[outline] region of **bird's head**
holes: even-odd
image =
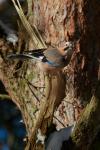
[[[68,41],[60,48],[59,49],[62,54],[62,55],[66,57],[66,56],[69,57],[69,55],[72,55],[74,47],[74,43],[72,41]]]
[[[72,42],[66,42],[66,44],[64,48],[64,52],[66,63],[67,65],[70,61],[74,50],[74,43]]]

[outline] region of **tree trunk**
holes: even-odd
[[[97,0],[79,0],[74,1],[72,0],[39,0],[41,1],[34,0],[32,8],[33,14],[31,24],[36,25],[47,45],[57,46],[62,45],[65,41],[69,41],[74,42],[74,52],[70,63],[65,69],[65,77],[60,71],[55,75],[46,75],[38,69],[37,64],[33,64],[32,62],[13,62],[15,63],[9,62],[4,59],[6,55],[10,48],[7,44],[6,47],[7,47],[6,51],[3,50],[3,46],[1,46],[1,53],[2,58],[0,58],[0,78],[4,84],[9,94],[13,100],[21,110],[28,134],[30,140],[25,150],[32,149],[42,149],[40,145],[36,145],[36,135],[39,127],[44,135],[45,134],[48,126],[52,123],[53,114],[55,109],[63,99],[68,103],[66,106],[66,111],[68,120],[67,124],[71,124],[79,119],[72,136],[72,138],[74,145],[74,149],[84,150],[88,150],[100,129],[99,109],[100,103],[100,96],[99,92],[100,88],[98,83],[100,79],[100,66],[99,68],[100,60],[100,35],[99,31],[100,25],[100,16],[99,18],[100,10],[100,2]],[[82,113],[79,118],[79,108],[81,109],[82,105],[84,107],[84,111]]]
[[[100,130],[100,116],[99,118],[100,110],[100,82],[98,85],[95,93],[91,99],[90,103],[88,104],[87,105],[85,109],[80,117],[80,118],[72,135],[72,139],[74,144],[74,148],[72,149],[86,150],[90,149],[91,150],[91,146],[93,141],[99,132]]]

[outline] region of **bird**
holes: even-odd
[[[73,51],[73,44],[70,42],[66,42],[66,45],[63,47],[56,48],[52,47],[45,49],[39,49],[27,51],[23,51],[25,52],[19,54],[15,54],[11,53],[12,54],[7,55],[7,59],[13,60],[16,59],[24,60],[31,59],[38,62],[40,69],[41,67],[43,71],[46,71],[59,70],[65,67],[70,61]]]
[[[63,146],[63,142],[68,141],[71,135],[71,134],[73,131],[74,126],[72,126],[74,125],[63,128],[58,131],[56,131],[50,134],[50,135],[45,143],[45,150],[61,150],[62,146]]]

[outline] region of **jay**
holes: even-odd
[[[24,51],[23,53],[17,54],[10,54],[6,57],[11,60],[13,59],[17,59],[24,60],[31,59],[37,61],[39,65],[40,69],[44,70],[42,71],[48,71],[46,72],[51,71],[60,70],[66,66],[67,66],[70,61],[73,51],[73,44],[70,42],[66,42],[66,46],[62,48],[54,48],[40,49],[28,51]]]

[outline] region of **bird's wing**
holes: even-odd
[[[56,64],[61,65],[63,64],[64,60],[64,56],[62,56],[60,52],[59,53],[59,49],[58,51],[55,47],[55,49],[48,49],[43,52],[45,57],[46,57],[47,60]]]

